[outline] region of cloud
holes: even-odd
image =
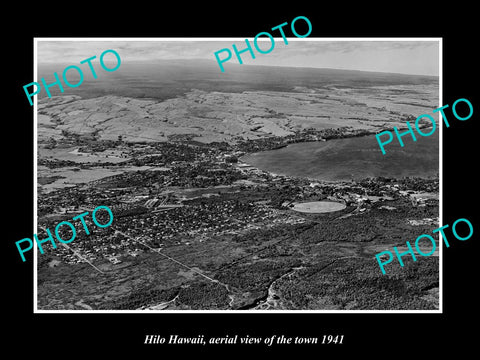
[[[248,52],[242,53],[241,57],[245,64],[280,66],[325,67],[377,71],[400,72],[418,74],[438,75],[438,40],[424,41],[405,40],[380,41],[364,40],[360,41],[342,40],[321,40],[288,38],[288,46],[281,37],[275,39],[275,47],[269,54],[261,54],[255,51],[256,56],[253,60]],[[153,62],[166,59],[208,59],[215,61],[214,52],[227,47],[232,53],[232,62],[238,63],[231,44],[236,44],[239,50],[246,49],[245,39],[232,40],[186,39],[156,39],[147,41],[135,39],[127,40],[113,40],[109,41],[92,39],[76,41],[71,39],[55,40],[42,40],[37,41],[37,58],[39,63],[60,63],[77,64],[81,61],[94,55],[99,57],[102,52],[108,49],[116,50],[120,54],[122,62],[147,61]],[[267,49],[270,44],[270,40],[266,37],[259,40],[268,42],[260,48]]]

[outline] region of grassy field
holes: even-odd
[[[312,213],[325,213],[337,211],[345,209],[345,205],[337,202],[325,201],[315,201],[317,202],[296,203],[292,209],[299,212]]]

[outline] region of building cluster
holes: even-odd
[[[70,249],[61,247],[53,254],[69,264],[86,260],[105,259],[117,264],[122,255],[134,256],[147,249],[139,241],[156,248],[179,244],[208,241],[211,237],[241,233],[254,229],[263,229],[280,224],[296,224],[306,221],[300,216],[288,215],[289,204],[300,201],[331,200],[340,201],[353,206],[374,202],[381,198],[407,196],[413,195],[402,193],[412,188],[417,191],[438,191],[438,181],[407,179],[400,181],[389,179],[367,179],[360,182],[349,182],[330,184],[268,173],[239,162],[238,158],[246,151],[250,151],[258,145],[261,150],[302,139],[316,141],[329,136],[354,136],[349,129],[339,128],[318,133],[309,129],[286,138],[270,138],[247,142],[249,146],[215,143],[208,146],[173,142],[127,145],[118,140],[114,144],[128,149],[133,160],[129,160],[129,165],[150,166],[149,170],[126,171],[120,174],[94,181],[84,185],[61,189],[47,193],[38,192],[38,210],[39,222],[49,227],[49,221],[58,221],[58,217],[91,210],[99,204],[110,206],[116,219],[111,227],[98,234],[80,237],[70,244]],[[185,189],[211,189],[208,194],[204,193],[193,199],[185,196]],[[216,187],[229,187],[228,191],[221,193]],[[104,149],[103,144],[92,145],[96,149]],[[88,145],[83,145],[82,151],[88,151]],[[417,197],[416,202],[421,203],[423,198]]]
[[[146,243],[150,247],[160,249],[164,247],[182,243],[187,245],[197,241],[208,241],[209,237],[231,234],[238,234],[253,229],[265,228],[279,224],[303,222],[303,220],[287,216],[261,204],[247,203],[236,200],[215,201],[176,207],[157,212],[151,211],[138,215],[116,217],[111,230],[98,235],[94,233],[90,236],[80,236],[69,246],[82,256],[80,257],[65,247],[54,253],[65,262],[72,263],[82,262],[82,258],[92,261],[104,258],[116,264],[120,261],[118,257],[124,255],[136,256],[139,252],[147,249],[135,240]]]

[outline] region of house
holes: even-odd
[[[113,256],[106,258],[113,264],[117,264],[122,262],[117,258],[118,257]]]

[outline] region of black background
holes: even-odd
[[[348,352],[384,358],[398,354],[412,356],[422,353],[430,355],[450,348],[460,356],[472,349],[475,341],[476,287],[478,282],[475,273],[479,237],[478,216],[473,207],[477,199],[475,172],[478,162],[475,151],[479,108],[478,91],[473,92],[479,76],[475,33],[474,7],[451,2],[444,7],[421,9],[417,4],[399,3],[380,6],[342,3],[332,6],[288,3],[260,8],[241,1],[193,7],[185,1],[177,10],[167,3],[128,3],[103,5],[91,3],[41,7],[37,6],[11,10],[2,25],[5,48],[2,59],[5,83],[3,88],[4,108],[3,158],[4,210],[3,215],[2,264],[5,281],[2,288],[4,327],[8,331],[3,343],[20,354],[30,350],[53,358],[80,355],[127,355],[130,351],[141,356],[148,353],[156,357],[190,350],[199,355],[221,351],[234,354],[246,352],[262,353],[305,354],[321,357],[328,354],[342,355]],[[451,224],[458,218],[467,218],[474,224],[475,234],[467,242],[452,240],[448,249],[444,247],[443,286],[444,314],[155,314],[33,314],[33,261],[31,253],[22,264],[14,242],[33,235],[33,109],[26,99],[22,86],[33,81],[33,37],[249,37],[301,15],[308,17],[313,25],[312,37],[443,37],[443,104],[451,104],[459,98],[467,98],[474,106],[474,115],[467,121],[456,121],[451,115],[450,128],[443,131],[443,224]],[[253,337],[276,335],[315,337],[321,338],[323,334],[344,334],[344,345],[276,345],[269,347],[262,345],[193,346],[143,345],[145,334],[197,336],[249,335]]]

